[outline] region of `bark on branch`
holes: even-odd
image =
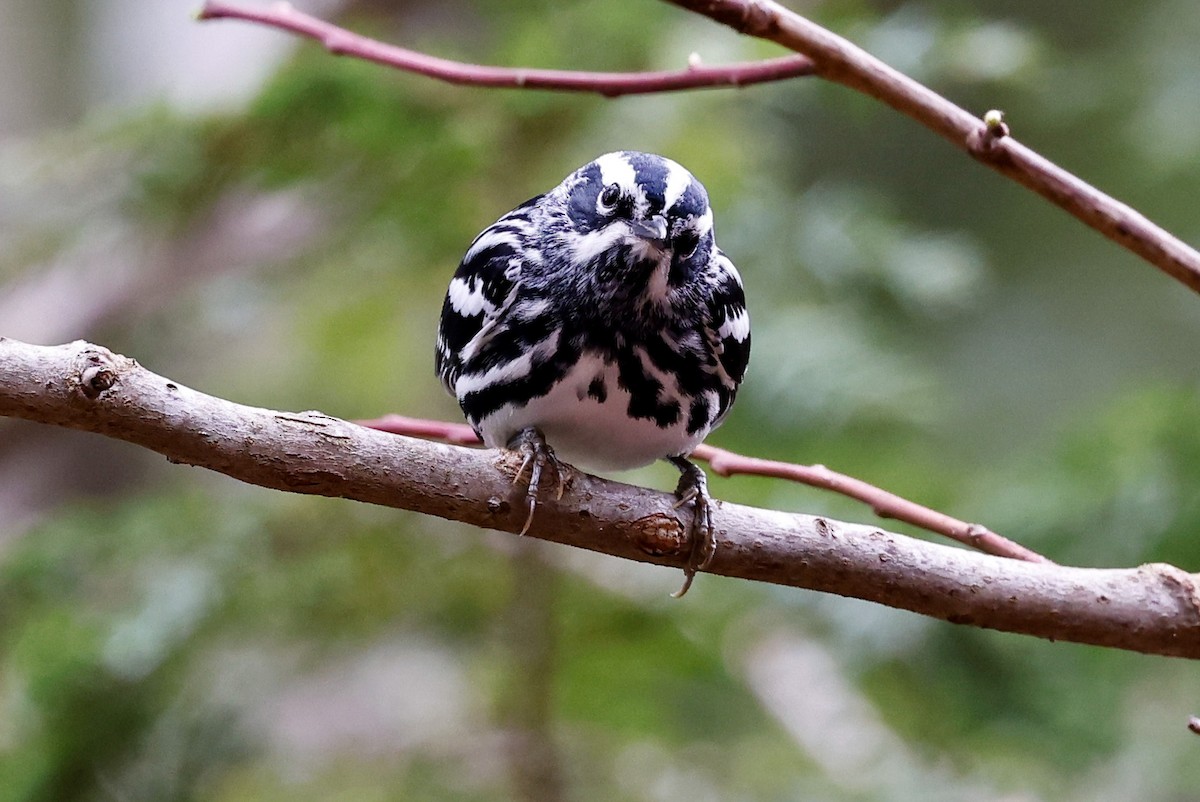
[[[373,430],[315,412],[290,413],[244,406],[200,393],[144,369],[134,361],[82,341],[48,348],[0,338],[0,415],[99,433],[147,447],[175,462],[204,467],[263,487],[350,499],[417,511],[492,529],[517,532],[524,521],[523,488],[513,488],[516,455],[417,440]],[[1085,569],[1006,559],[921,541],[868,526],[716,502],[714,516],[719,542],[711,573],[852,596],[954,622],[1050,638],[1173,656],[1200,658],[1200,577],[1161,563],[1130,569]],[[679,567],[687,557],[682,524],[672,495],[576,473],[559,503],[547,494],[534,519],[530,536],[639,561]]]

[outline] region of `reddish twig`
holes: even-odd
[[[481,441],[469,425],[462,423],[454,423],[409,417],[396,414],[388,414],[378,418],[352,421],[359,425],[385,432],[436,440],[461,445],[480,445]]]
[[[298,11],[285,2],[277,2],[266,8],[250,8],[217,0],[208,0],[196,15],[198,20],[235,19],[262,24],[318,41],[332,54],[349,56],[456,84],[485,87],[516,88],[597,93],[606,97],[707,88],[736,87],[809,75],[813,69],[813,61],[805,56],[790,56],[762,61],[710,67],[691,62],[684,70],[625,73],[570,71],[496,67],[464,63],[436,57],[377,41]]]
[[[730,26],[739,32],[774,42],[813,59],[816,75],[873,97],[931,129],[984,164],[1027,187],[1195,291],[1200,292],[1200,253],[1134,210],[1063,169],[1013,139],[1001,120],[994,118],[986,122],[891,67],[845,39],[771,0],[666,0],[671,3]]]
[[[1047,558],[980,525],[969,523],[908,500],[858,479],[831,470],[822,465],[800,465],[745,456],[702,443],[690,456],[709,463],[713,471],[722,476],[751,475],[783,479],[838,493],[868,504],[879,517],[899,520],[947,537],[989,554],[1032,562],[1052,564]],[[462,445],[479,444],[475,431],[465,424],[442,422],[390,414],[377,419],[356,421],[366,427],[396,434],[429,438]]]
[[[208,0],[197,14],[199,20],[227,18],[259,23],[317,40],[335,55],[347,55],[457,84],[597,93],[607,97],[761,83],[814,74],[870,95],[935,131],[978,160],[1037,193],[1195,291],[1200,292],[1200,253],[1132,209],[1014,140],[1002,121],[990,122],[982,120],[828,30],[770,0],[667,0],[676,5],[724,23],[743,33],[776,42],[800,54],[793,57],[715,67],[691,65],[685,70],[631,73],[606,73],[491,67],[446,60],[372,40],[293,9],[283,1],[266,8],[247,8],[217,0]]]
[[[835,492],[868,504],[877,516],[902,521],[950,538],[989,554],[1034,562],[1051,563],[1047,558],[978,524],[968,523],[906,499],[861,480],[829,469],[823,465],[802,465],[745,456],[703,443],[691,456],[708,462],[714,472],[722,476],[751,475],[784,479]]]

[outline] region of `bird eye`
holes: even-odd
[[[621,198],[621,192],[620,188],[617,184],[613,183],[605,186],[600,193],[598,200],[598,209],[605,214],[611,214],[616,208]]]
[[[674,249],[678,257],[684,259],[690,258],[695,252],[699,243],[699,237],[695,232],[688,230],[680,233],[675,239]]]

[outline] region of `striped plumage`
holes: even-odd
[[[748,362],[750,333],[741,280],[735,268],[716,245],[706,189],[684,167],[660,156],[634,152],[609,153],[577,170],[551,191],[525,202],[483,231],[473,242],[452,279],[444,302],[436,349],[436,372],[488,447],[513,447],[526,429],[536,429],[565,462],[598,469],[627,469],[668,458],[685,473],[680,489],[707,511],[702,472],[683,460],[728,413]]]

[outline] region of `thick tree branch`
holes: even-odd
[[[748,35],[770,40],[813,59],[817,75],[872,96],[936,132],[983,163],[1025,186],[1194,290],[1200,293],[1200,253],[1128,206],[1102,192],[1011,138],[1002,123],[988,124],[918,82],[897,71],[845,39],[771,0],[666,0],[671,3],[706,16]]]
[[[142,368],[134,361],[82,341],[52,348],[0,338],[0,414],[103,434],[154,449],[175,462],[201,466],[263,487],[351,499],[416,511],[513,533],[524,523],[523,489],[512,486],[519,458],[506,452],[465,448],[387,434],[313,412],[287,413],[244,406],[196,392]],[[1161,563],[1133,569],[1088,569],[1004,559],[918,540],[871,527],[716,502],[714,516],[719,543],[710,573],[812,589],[865,599],[950,621],[1049,638],[1168,655],[1200,658],[1200,577]],[[679,567],[687,560],[683,526],[672,495],[575,473],[560,503],[546,497],[529,530],[532,536],[629,559]]]
[[[246,7],[217,0],[207,0],[196,15],[198,20],[235,19],[258,23],[316,40],[334,55],[346,55],[455,84],[488,87],[533,89],[595,93],[608,97],[707,88],[744,86],[812,74],[812,61],[804,56],[791,56],[756,62],[711,67],[695,63],[682,70],[628,73],[615,73],[496,67],[464,63],[440,58],[380,42],[295,10],[288,2],[277,2],[268,7]]]
[[[822,465],[803,465],[747,456],[703,443],[690,456],[708,462],[713,471],[722,476],[749,475],[783,479],[838,493],[868,504],[877,515],[909,523],[992,555],[1037,562],[1050,562],[1047,558],[980,525],[966,522],[904,498],[859,479],[832,470]],[[356,421],[361,425],[397,434],[435,439],[458,444],[479,444],[479,439],[469,425],[427,420],[392,414],[377,419]]]

